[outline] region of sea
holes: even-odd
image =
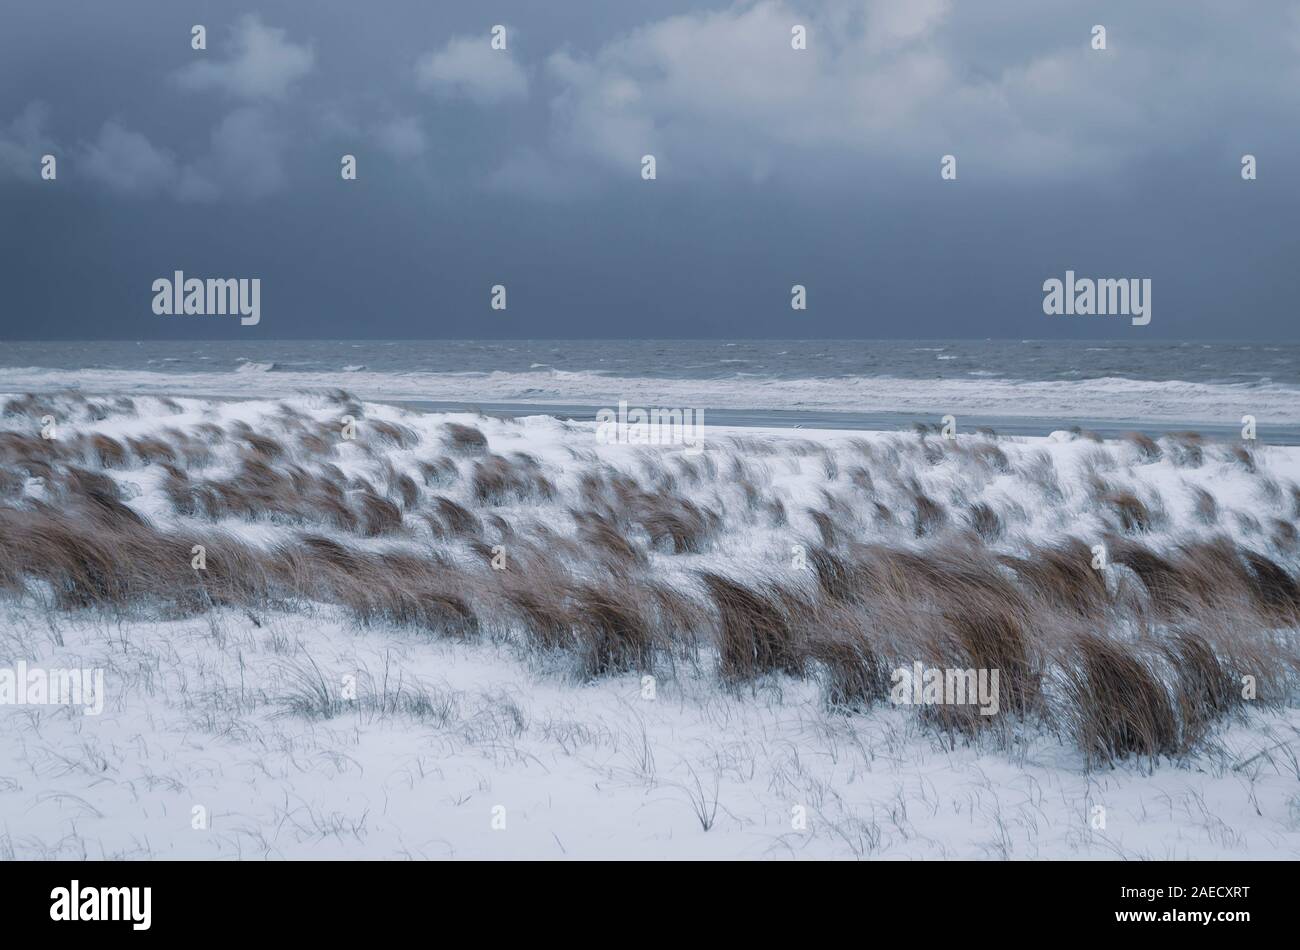
[[[161,394],[229,399],[280,398],[305,391],[344,388],[365,399],[435,410],[475,409],[501,415],[545,414],[591,420],[599,409],[619,407],[699,409],[707,424],[819,429],[896,429],[953,416],[959,429],[988,426],[1006,434],[1040,435],[1078,427],[1110,437],[1133,429],[1153,433],[1189,430],[1238,438],[1245,416],[1254,418],[1259,440],[1300,445],[1300,343],[981,340],[528,340],[514,341],[430,340],[219,341],[164,341],[0,342],[0,392],[44,392],[74,387],[88,393]]]

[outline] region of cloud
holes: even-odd
[[[938,0],[880,0],[868,5],[832,0],[807,13],[777,0],[764,0],[720,10],[678,15],[650,23],[602,47],[585,59],[561,52],[548,59],[547,73],[561,88],[553,103],[558,138],[572,150],[628,170],[646,153],[672,157],[676,167],[754,173],[771,165],[779,154],[804,150],[873,148],[902,132],[910,119],[952,90],[952,71],[947,61],[929,41],[948,7]],[[792,27],[807,28],[808,50],[792,49]]]
[[[1289,48],[1270,36],[1267,18],[1243,18],[1211,0],[1191,0],[1163,19],[1159,30],[1147,29],[1117,4],[1075,26],[1063,0],[1008,4],[992,22],[983,6],[934,0],[741,0],[724,9],[693,12],[652,21],[585,54],[554,52],[546,62],[546,77],[558,88],[551,105],[553,143],[562,155],[597,162],[622,175],[635,174],[641,154],[652,153],[678,175],[760,178],[770,170],[811,181],[810,170],[832,165],[846,171],[874,162],[937,165],[945,152],[968,158],[991,176],[1065,178],[1116,173],[1135,158],[1204,140],[1206,107],[1249,130],[1251,122],[1232,102],[1295,101],[1295,92],[1260,90],[1261,77],[1295,73]],[[1108,50],[1089,49],[1091,23],[1110,21]],[[791,28],[798,23],[807,29],[807,50],[792,49]],[[1241,69],[1241,50],[1251,50],[1259,69]]]
[[[464,97],[482,105],[527,99],[528,79],[508,50],[493,50],[488,36],[466,36],[453,38],[440,50],[426,54],[416,64],[416,75],[419,86],[445,98]]]
[[[143,198],[167,195],[181,201],[206,202],[223,195],[258,199],[279,190],[286,181],[284,154],[289,139],[265,107],[245,105],[227,114],[212,130],[210,150],[192,163],[182,164],[172,152],[156,147],[145,135],[128,129],[114,119],[105,123],[96,140],[82,150],[77,161],[85,176],[121,196]]]
[[[181,167],[170,152],[155,147],[143,134],[129,130],[113,119],[103,124],[97,139],[81,150],[77,163],[80,170],[88,179],[100,182],[117,194],[128,196],[150,196],[167,192],[182,201],[206,201],[216,197],[216,188],[192,167]]]
[[[1238,17],[1215,0],[1191,0],[1154,20],[1120,0],[1100,0],[1085,22],[1072,18],[1070,0],[1010,0],[971,5],[945,0],[736,0],[722,7],[701,2],[691,12],[642,20],[635,12],[620,16],[614,29],[599,17],[569,45],[524,63],[523,49],[493,50],[488,32],[457,36],[416,60],[418,86],[437,96],[491,105],[544,97],[548,107],[517,112],[508,129],[484,129],[492,113],[451,109],[438,137],[458,144],[438,152],[443,180],[458,175],[491,189],[550,198],[598,194],[606,183],[639,177],[641,155],[655,154],[661,178],[821,187],[887,187],[914,168],[934,181],[942,154],[957,154],[962,180],[1103,180],[1178,154],[1214,150],[1213,159],[1296,142],[1288,119],[1300,102],[1300,5],[1259,17]],[[343,151],[375,150],[405,162],[429,153],[434,142],[406,73],[375,65],[391,51],[357,44],[371,82],[355,89],[357,70],[321,76],[296,94],[318,58],[312,47],[249,15],[207,52],[187,53],[179,85],[229,95],[209,151],[173,137],[174,153],[153,145],[170,129],[187,125],[162,112],[156,126],[133,131],[118,121],[99,128],[104,116],[59,119],[98,138],[84,150],[90,176],[118,194],[170,194],[191,200],[223,194],[266,195],[289,184],[290,149],[306,150],[317,136],[346,140]],[[0,132],[0,175],[34,176],[48,142],[45,111],[33,103]],[[1087,45],[1094,21],[1108,24],[1109,50],[1098,54]],[[791,49],[791,27],[807,27],[807,50]],[[162,108],[188,109],[194,102],[184,97]]]
[[[207,202],[215,200],[220,194],[217,186],[191,166],[186,166],[180,170],[179,176],[171,190],[173,195],[180,201],[193,202]]]
[[[545,200],[560,200],[591,192],[588,181],[568,174],[548,155],[530,146],[525,146],[512,155],[490,172],[484,184],[488,191],[518,195]]]
[[[95,139],[71,151],[66,158],[60,158],[60,177],[79,178],[101,185],[117,196],[143,198],[168,195],[180,201],[193,202],[211,201],[219,195],[216,186],[194,166],[181,164],[172,152],[154,145],[145,135],[127,128],[118,120],[112,119],[103,123]],[[59,156],[63,152],[45,132],[49,111],[43,103],[33,101],[6,127],[0,126],[0,175],[39,181],[41,155],[49,153]]]
[[[268,27],[255,17],[246,16],[233,29],[233,56],[224,62],[197,61],[178,74],[178,82],[187,89],[214,89],[251,102],[228,112],[212,130],[210,150],[188,162],[114,118],[103,123],[96,138],[80,148],[72,158],[76,174],[120,196],[142,198],[165,196],[187,202],[211,201],[224,194],[257,199],[280,189],[286,181],[285,161],[288,139],[283,124],[270,114],[270,102],[285,98],[291,84],[312,70],[315,55],[310,48],[286,42],[283,30]],[[0,174],[39,175],[39,155],[54,148],[43,131],[48,110],[34,102],[8,127],[0,126]],[[409,130],[389,129],[388,144],[397,149],[414,147]]]
[[[867,48],[875,52],[881,52],[901,47],[914,40],[924,38],[947,17],[951,9],[951,0],[881,0],[866,7],[866,21],[863,36]]]
[[[375,138],[380,147],[395,158],[402,159],[416,158],[427,150],[427,140],[423,129],[416,118],[408,116],[395,118],[381,125],[375,133]]]
[[[249,15],[240,19],[232,32],[234,56],[223,62],[211,62],[204,58],[187,66],[177,74],[177,80],[183,88],[195,90],[218,90],[236,98],[251,100],[279,100],[285,98],[291,85],[312,71],[316,56],[310,46],[298,45],[285,41],[285,30],[266,26],[255,16]]]
[[[279,190],[285,183],[284,154],[288,141],[281,127],[264,107],[247,106],[236,110],[227,115],[212,132],[212,152],[209,160],[213,175],[220,180],[225,189],[250,198],[260,198]]]
[[[101,182],[117,193],[134,195],[155,193],[175,181],[179,174],[174,156],[158,149],[142,134],[127,130],[117,122],[110,120],[102,126],[98,139],[85,149],[78,165],[87,177]]]
[[[168,196],[183,202],[207,202],[223,195],[258,199],[281,189],[286,180],[285,155],[289,142],[283,124],[270,113],[270,101],[283,98],[292,82],[309,72],[315,57],[310,49],[284,41],[284,31],[267,27],[254,17],[243,17],[234,30],[235,57],[224,63],[197,62],[180,73],[179,82],[190,89],[220,89],[233,96],[254,101],[228,112],[212,130],[210,151],[185,162],[170,150],[155,145],[146,134],[129,128],[116,118],[103,122],[95,139],[77,149],[70,166],[61,164],[60,173],[74,168],[77,175],[119,196],[141,198]],[[38,178],[40,154],[56,150],[44,132],[48,111],[41,103],[31,103],[8,127],[0,126],[0,174]],[[382,142],[389,148],[409,151],[420,144],[413,131],[397,123],[381,131]]]
[[[30,102],[8,126],[0,126],[0,176],[40,181],[40,162],[42,155],[58,151],[45,131],[49,113],[48,107],[43,102]]]

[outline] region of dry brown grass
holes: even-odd
[[[1167,448],[1167,453],[1171,462],[1180,467],[1198,468],[1204,463],[1204,450],[1205,438],[1198,433],[1192,432],[1170,433],[1162,440]]]
[[[1106,763],[1132,755],[1152,757],[1180,752],[1180,724],[1175,705],[1148,657],[1136,646],[1096,634],[1084,633],[1074,639],[1062,664],[1064,688],[1068,699],[1062,706],[1063,717],[1080,748],[1092,763]]]
[[[1204,637],[1190,630],[1176,630],[1161,643],[1161,648],[1175,673],[1174,698],[1181,727],[1181,748],[1195,748],[1205,739],[1215,721],[1241,705],[1242,699],[1233,675],[1221,660],[1213,645]]]
[[[1001,517],[994,508],[986,503],[981,502],[971,506],[967,512],[966,516],[968,524],[981,540],[987,543],[993,543],[999,541],[1005,533],[1005,525]]]
[[[1116,515],[1120,529],[1126,533],[1142,533],[1151,529],[1154,519],[1146,504],[1130,491],[1114,491],[1105,495],[1102,500]]]
[[[378,446],[396,447],[404,449],[413,447],[419,444],[419,435],[410,427],[381,420],[373,419],[368,421],[363,430],[367,443]]]
[[[778,588],[759,591],[706,570],[699,575],[718,613],[716,641],[719,655],[719,673],[724,681],[733,684],[771,673],[802,674],[805,653],[795,641],[786,603],[780,597]]]
[[[104,468],[124,468],[128,462],[128,453],[119,441],[103,435],[97,434],[90,438],[90,444],[96,463]]]
[[[1154,440],[1142,433],[1132,432],[1123,436],[1136,450],[1141,463],[1148,464],[1159,461],[1163,454],[1161,448]]]
[[[474,456],[488,454],[488,442],[482,431],[475,427],[452,422],[447,422],[444,426],[444,442],[448,450],[455,454]]]
[[[948,518],[947,513],[942,505],[920,491],[916,491],[912,496],[913,509],[913,531],[915,536],[919,538],[934,534],[943,528],[947,523]]]
[[[435,496],[433,500],[439,517],[444,528],[438,533],[447,535],[478,536],[482,530],[481,523],[476,515],[467,508],[444,496]]]
[[[484,505],[497,506],[536,500],[549,500],[555,496],[555,487],[541,472],[537,461],[518,453],[512,458],[492,454],[475,463],[471,479],[471,489],[477,502]]]
[[[1006,557],[1002,560],[1014,571],[1031,596],[1039,602],[1088,620],[1098,621],[1104,618],[1113,607],[1103,573],[1092,567],[1093,555],[1089,546],[1076,538],[1070,538],[1055,546],[1036,546],[1023,557]]]
[[[314,603],[337,605],[359,625],[401,625],[439,636],[500,638],[561,661],[580,678],[672,669],[678,661],[714,670],[728,686],[814,677],[832,707],[861,708],[888,701],[891,670],[913,664],[999,671],[999,713],[986,718],[969,707],[924,707],[921,720],[948,734],[966,734],[1030,718],[1056,723],[1096,763],[1132,755],[1180,754],[1205,741],[1217,722],[1244,706],[1239,683],[1251,676],[1264,704],[1290,703],[1300,676],[1300,588],[1293,570],[1300,488],[1269,476],[1262,453],[1207,449],[1200,437],[1130,438],[1141,460],[1244,468],[1267,518],[1254,520],[1257,534],[1196,540],[1168,534],[1162,502],[1148,487],[1122,487],[1126,469],[1105,448],[1088,449],[1074,472],[1013,440],[900,438],[831,448],[808,442],[731,438],[726,451],[694,459],[644,451],[622,468],[572,446],[573,474],[562,473],[525,453],[492,454],[480,428],[447,423],[432,455],[408,426],[367,419],[353,448],[344,448],[337,427],[284,404],[261,427],[207,422],[119,440],[89,434],[49,441],[29,430],[0,432],[0,589],[9,597],[39,597],[56,609],[171,616],[230,606],[255,611]],[[749,556],[780,550],[781,563],[727,575],[697,558],[740,531],[759,536]],[[1054,544],[1033,544],[1019,535],[1045,500],[1094,520],[1077,528],[1060,518]],[[9,400],[10,415],[51,408],[61,417],[101,418],[128,408],[69,396],[68,401]],[[1189,484],[1198,521],[1234,523],[1249,513],[1220,510],[1208,490]],[[232,518],[261,522],[277,541],[245,543],[220,530]],[[808,575],[785,574],[789,543],[814,531]],[[152,525],[134,499],[143,484],[173,509]],[[790,491],[780,481],[785,472],[819,478],[820,502]],[[1113,569],[1091,568],[1097,519],[1114,533],[1103,536]],[[342,412],[364,419],[363,406],[344,393],[326,398]],[[206,548],[206,570],[191,568],[193,546]],[[496,544],[505,545],[506,570],[494,569]],[[795,528],[786,526],[787,502],[796,506]]]
[[[157,437],[127,438],[127,444],[131,452],[144,464],[169,463],[173,464],[177,462],[177,451],[169,442]]]
[[[431,461],[417,461],[417,467],[426,486],[433,487],[443,487],[452,484],[459,476],[459,470],[455,462],[447,456],[442,456]]]
[[[1192,489],[1194,500],[1194,514],[1198,521],[1206,525],[1213,525],[1218,521],[1219,511],[1217,502],[1213,495],[1206,489],[1197,486]]]
[[[361,523],[360,533],[367,537],[373,537],[393,533],[401,530],[403,520],[402,511],[398,505],[374,492],[362,491],[359,495],[357,501]]]

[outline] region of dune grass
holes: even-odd
[[[1290,704],[1300,672],[1300,598],[1294,544],[1300,489],[1277,480],[1257,447],[1216,446],[1192,432],[1156,440],[1134,433],[1118,444],[1093,442],[1072,468],[1050,452],[985,433],[954,442],[929,430],[827,446],[799,439],[732,437],[701,458],[642,451],[614,462],[567,444],[569,462],[546,461],[466,422],[387,421],[344,392],[320,399],[281,403],[255,420],[176,422],[184,407],[167,400],[156,428],[121,437],[95,432],[96,423],[140,417],[136,401],[29,395],[6,401],[0,438],[0,594],[62,610],[100,610],[123,618],[188,616],[231,605],[256,613],[337,604],[360,626],[393,623],[448,638],[490,637],[563,662],[580,679],[627,673],[670,675],[682,662],[715,673],[723,688],[738,689],[790,676],[817,679],[828,705],[851,711],[889,702],[891,671],[914,664],[1000,672],[999,712],[985,717],[969,707],[923,707],[917,713],[950,738],[1033,723],[1058,731],[1092,764],[1187,753],[1244,703]],[[1238,510],[1235,533],[1222,524],[1230,508],[1199,473],[1226,466],[1277,503],[1267,532],[1257,516]],[[1145,466],[1179,468],[1187,497],[1174,500],[1141,476]],[[44,439],[31,424],[34,413],[66,419],[68,433]],[[351,439],[337,422],[345,413],[357,422]],[[316,701],[305,672],[301,702]],[[787,481],[796,474],[808,484],[797,494]],[[792,546],[803,553],[803,566],[788,563]]]

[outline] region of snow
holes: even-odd
[[[1064,738],[1028,728],[1006,749],[984,739],[951,746],[906,710],[885,707],[851,715],[828,711],[811,682],[786,678],[730,693],[705,671],[656,681],[653,700],[637,675],[582,682],[507,643],[440,641],[407,629],[356,626],[334,608],[306,605],[300,613],[215,612],[195,619],[115,621],[96,614],[51,614],[30,603],[0,602],[0,662],[106,669],[110,693],[102,716],[52,706],[0,707],[0,856],[80,858],[447,858],[1275,858],[1300,856],[1300,773],[1294,755],[1300,711],[1255,711],[1225,724],[1205,751],[1182,761],[1134,762],[1093,772]],[[1005,439],[996,443],[1018,467],[1038,451],[1049,453],[1066,494],[1057,506],[1023,496],[1023,481],[991,473],[980,486],[950,458],[917,475],[938,495],[972,491],[1024,510],[1011,540],[1101,533],[1105,524],[1080,487],[1088,454],[1104,448],[1116,463],[1102,478],[1162,497],[1169,519],[1152,544],[1213,531],[1248,540],[1249,526],[1231,513],[1270,515],[1260,479],[1210,452],[1202,468],[1180,468],[1167,458],[1140,466],[1133,446],[1054,435],[1046,439]],[[819,504],[825,450],[847,465],[858,439],[883,447],[910,434],[708,427],[709,448],[727,448],[727,437],[773,440],[781,447],[761,463],[793,517],[788,531],[740,524],[710,554],[673,561],[760,572],[783,570],[791,538],[812,533],[801,507]],[[558,481],[562,502],[577,490],[573,450],[634,472],[649,450],[674,458],[681,450],[597,444],[594,427],[541,416],[505,421],[464,414],[423,414],[367,404],[365,418],[400,422],[421,434],[421,446],[386,455],[400,471],[439,450],[443,423],[455,421],[482,428],[495,452],[527,451]],[[63,436],[92,431],[119,438],[240,420],[263,432],[282,400],[224,402],[180,397],[178,414],[146,398],[138,416],[61,422]],[[153,466],[113,472],[137,510],[160,525],[183,523],[159,492],[160,472]],[[358,695],[327,717],[301,708],[304,676],[339,694],[353,676]],[[1300,478],[1300,449],[1260,446],[1257,453],[1275,487]],[[1211,487],[1224,515],[1213,529],[1191,521],[1193,485]],[[348,474],[372,474],[372,460],[345,443],[331,460]],[[294,397],[294,408],[332,424],[342,410],[318,397]],[[270,543],[282,529],[272,522],[222,523],[250,540]],[[233,472],[233,455],[220,455],[204,478]],[[513,520],[531,513],[524,504],[501,512]],[[249,372],[239,382],[254,386],[269,373]],[[27,420],[5,419],[0,425],[29,429]]]
[[[660,682],[654,700],[644,698],[639,678],[625,675],[578,687],[493,645],[449,644],[399,630],[354,631],[332,614],[264,617],[260,630],[236,612],[186,622],[115,624],[10,609],[0,613],[0,629],[35,649],[34,658],[48,665],[104,666],[114,672],[106,711],[98,718],[47,706],[0,713],[0,849],[18,857],[291,858],[1191,858],[1275,858],[1300,854],[1300,804],[1294,760],[1276,752],[1300,727],[1298,713],[1255,714],[1224,732],[1212,753],[1152,770],[1132,764],[1091,774],[1055,737],[1031,734],[1009,751],[978,746],[947,747],[903,710],[886,708],[854,717],[825,712],[811,686],[791,681],[775,691],[730,696],[708,681]],[[285,712],[295,674],[314,663],[333,684],[356,675],[360,702],[324,721]],[[428,689],[440,713],[429,717],[374,713],[364,703],[388,670],[388,691]],[[207,828],[192,828],[195,807],[206,809]],[[505,829],[492,827],[496,807],[504,807]],[[805,809],[806,828],[792,827],[798,807]],[[714,817],[706,832],[696,809]]]

